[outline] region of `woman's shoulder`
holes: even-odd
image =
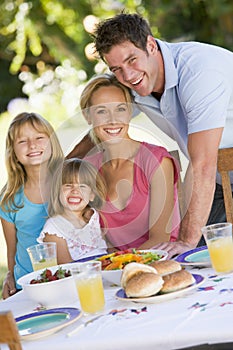
[[[101,167],[103,158],[103,152],[100,151],[96,153],[91,155],[86,156],[84,159],[85,160],[89,162],[98,169]]]
[[[145,159],[152,157],[154,158],[155,157],[160,161],[164,157],[171,157],[168,151],[165,147],[158,145],[152,144],[145,142],[141,142],[141,146],[139,150],[139,153],[144,156],[142,157]]]

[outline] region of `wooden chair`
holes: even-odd
[[[3,311],[5,312],[0,312],[0,343],[8,344],[9,349],[12,350],[22,350],[22,347],[20,341],[20,337],[17,326],[15,320],[11,311]]]
[[[232,194],[231,183],[229,173],[231,171],[233,171],[233,147],[231,148],[227,148],[219,149],[218,153],[217,168],[221,176],[222,182],[225,209],[226,213],[227,222],[229,222],[233,223],[233,203]]]

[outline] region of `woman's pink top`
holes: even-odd
[[[130,248],[137,248],[149,239],[149,226],[150,204],[150,183],[154,173],[162,161],[164,157],[170,158],[173,160],[174,168],[174,199],[175,213],[173,223],[173,228],[170,241],[175,241],[178,237],[180,217],[179,216],[179,211],[177,191],[177,187],[178,173],[176,160],[174,160],[165,148],[158,146],[142,142],[134,159],[134,179],[132,192],[124,209],[120,210],[113,205],[111,201],[107,199],[105,204],[101,211],[105,219],[105,226],[103,222],[102,223],[105,227],[107,222],[107,231],[106,236],[113,246],[121,250],[124,250]],[[98,153],[85,158],[101,171],[101,167],[103,163],[103,152]]]

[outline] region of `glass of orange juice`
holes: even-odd
[[[47,243],[43,243],[34,245],[27,248],[27,251],[29,255],[32,265],[34,271],[47,268],[53,266],[57,265],[57,254],[56,243],[54,242],[49,242]]]
[[[208,249],[210,256],[211,262],[213,267],[217,273],[227,273],[233,271],[233,252],[232,229],[232,223],[216,223],[218,224],[209,225],[202,228],[201,230],[204,236]]]
[[[79,263],[75,263],[73,267],[71,267],[71,272],[75,280],[77,291],[79,297],[80,303],[82,310],[85,314],[94,314],[99,312],[103,310],[105,305],[104,291],[102,279],[101,266],[101,261],[90,261]]]

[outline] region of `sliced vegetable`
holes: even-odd
[[[102,270],[108,270],[123,269],[125,265],[131,262],[136,262],[146,264],[148,264],[154,261],[159,260],[163,257],[157,253],[141,251],[134,248],[133,248],[122,251],[119,251],[99,257],[97,260],[101,261],[102,265]]]

